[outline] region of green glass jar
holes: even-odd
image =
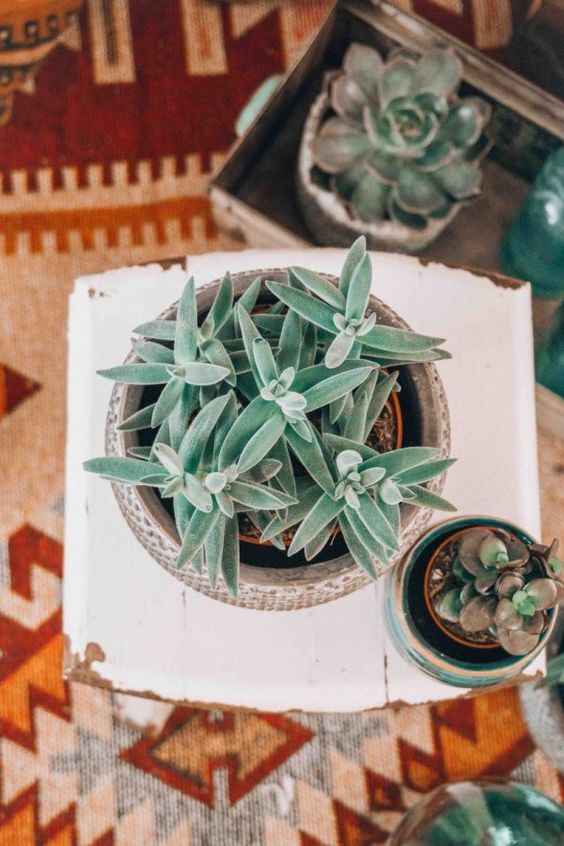
[[[522,209],[512,224],[502,245],[501,258],[503,269],[510,275],[531,282],[535,296],[554,298],[564,296],[564,146],[548,157],[532,188]]]
[[[556,312],[549,328],[539,345],[535,363],[536,377],[537,381],[564,399],[564,299]]]
[[[548,797],[529,786],[512,782],[507,783],[479,780],[463,782],[442,786],[434,790],[408,812],[389,841],[387,846],[561,846],[564,842],[564,809]]]

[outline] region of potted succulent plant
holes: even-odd
[[[423,536],[393,575],[387,603],[387,622],[390,633],[401,653],[415,661],[419,667],[440,680],[463,687],[482,686],[516,675],[531,662],[546,644],[556,620],[556,610],[564,587],[559,577],[559,567],[553,548],[536,543],[519,528],[508,522],[486,517],[464,517],[453,519],[431,530]]]
[[[190,278],[180,300],[157,319],[136,328],[132,351],[125,363],[101,373],[116,382],[107,419],[107,455],[86,462],[85,468],[112,481],[121,510],[140,541],[166,569],[193,587],[220,600],[254,608],[287,609],[328,601],[362,586],[386,570],[419,532],[434,508],[452,508],[439,494],[448,465],[449,431],[446,402],[433,360],[449,356],[440,348],[443,340],[416,334],[386,306],[370,294],[373,268],[362,237],[351,247],[338,280],[303,268],[237,274],[198,289]]]
[[[483,131],[490,117],[490,106],[479,97],[458,97],[462,64],[451,49],[436,49],[418,58],[403,51],[391,53],[385,62],[376,49],[356,42],[347,49],[341,69],[327,73],[322,91],[312,105],[302,135],[297,176],[299,197],[308,227],[321,244],[343,245],[359,234],[365,234],[370,247],[412,253],[421,250],[441,233],[463,203],[479,193],[482,179],[479,162],[490,144]]]

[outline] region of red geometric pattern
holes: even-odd
[[[132,747],[122,752],[123,758],[180,791],[212,807],[215,805],[213,774],[218,769],[227,769],[229,801],[234,804],[270,775],[284,762],[313,737],[313,733],[302,725],[284,716],[275,714],[247,714],[239,712],[210,712],[199,709],[176,708],[157,738],[143,738]]]
[[[0,419],[4,416],[8,414],[22,402],[39,390],[40,386],[37,382],[19,373],[6,365],[0,364]]]
[[[1,127],[0,295],[4,333],[0,340],[0,358],[11,366],[0,368],[0,425],[0,465],[11,473],[0,500],[0,532],[7,541],[0,553],[0,846],[133,846],[163,842],[163,846],[259,844],[265,846],[359,846],[383,842],[404,811],[418,796],[444,780],[487,775],[506,777],[516,770],[556,798],[564,798],[564,783],[534,746],[520,715],[516,692],[509,690],[430,707],[383,712],[378,727],[353,715],[327,718],[338,722],[325,732],[325,717],[217,712],[194,708],[176,708],[156,736],[148,737],[118,721],[109,691],[63,682],[60,597],[62,520],[52,504],[62,496],[65,434],[65,340],[68,294],[74,277],[116,266],[235,246],[215,229],[206,192],[209,176],[234,140],[234,116],[263,78],[291,66],[330,7],[332,0],[264,0],[223,4],[189,0],[90,0],[85,6],[70,50],[55,49],[38,72],[34,96],[18,89],[10,122]],[[475,40],[486,0],[397,0],[400,5],[465,28]],[[488,37],[499,44],[509,3],[489,4],[496,22]],[[32,0],[35,5],[68,8],[72,0]],[[216,835],[219,817],[228,833]],[[227,784],[220,813],[219,789]],[[338,739],[346,751],[334,752]]]

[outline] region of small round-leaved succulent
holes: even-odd
[[[458,543],[453,569],[456,585],[438,596],[435,602],[435,610],[443,620],[456,624],[470,636],[479,632],[489,632],[505,651],[513,655],[528,654],[537,644],[548,623],[547,610],[556,607],[564,596],[564,584],[559,576],[563,565],[556,557],[556,541],[549,547],[539,544],[528,544],[500,528],[474,528],[465,532]]]
[[[430,220],[448,217],[459,203],[480,193],[482,177],[478,160],[487,146],[483,131],[490,117],[490,106],[482,99],[474,96],[459,98],[457,94],[462,72],[461,62],[452,49],[436,49],[418,58],[404,51],[392,53],[385,62],[377,50],[355,42],[347,50],[340,70],[328,76],[328,91],[331,113],[322,124],[313,144],[313,155],[316,166],[331,178],[332,189],[345,205],[352,217],[367,222],[390,219],[417,230],[425,230]]]

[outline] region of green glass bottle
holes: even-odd
[[[439,787],[423,798],[416,806],[409,810],[389,841],[388,846],[561,846],[564,842],[564,810],[553,800],[529,786],[512,782],[503,783],[481,780],[460,782]]]
[[[563,299],[554,315],[551,325],[541,341],[537,352],[535,364],[536,376],[537,381],[553,392],[564,398],[564,301]]]
[[[564,147],[561,147],[547,159],[532,188],[522,209],[508,231],[501,250],[501,261],[505,272],[509,275],[531,282],[534,295],[542,297],[564,297]]]

